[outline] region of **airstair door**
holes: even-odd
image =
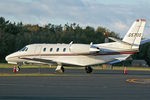
[[[42,47],[41,46],[37,46],[35,50],[35,55],[37,55],[37,58],[40,58],[41,54],[41,49]]]

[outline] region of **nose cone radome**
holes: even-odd
[[[5,57],[5,59],[8,63],[9,58],[9,55]]]
[[[17,64],[15,56],[17,54],[13,53],[5,57],[5,60],[8,62],[6,63],[13,64]]]
[[[8,63],[11,59],[12,61],[12,57],[14,57],[14,53],[10,54],[5,57],[5,59]]]

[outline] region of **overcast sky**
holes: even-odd
[[[72,23],[74,22],[79,24],[84,27],[85,26],[89,25],[96,28],[98,26],[108,27],[107,28],[120,34],[120,36],[124,36],[124,35],[127,31],[133,22],[134,21],[138,18],[145,18],[147,21],[147,26],[144,33],[145,33],[144,37],[149,37],[150,39],[150,26],[149,28],[150,20],[150,0],[0,0],[0,16],[4,17],[8,20],[18,22],[22,21],[23,23],[28,24],[38,24],[43,25],[48,23],[57,24],[61,24],[63,25],[67,23]]]

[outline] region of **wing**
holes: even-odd
[[[33,58],[23,57],[19,59],[27,60],[25,61],[28,63],[36,63],[49,64],[58,64],[59,63],[65,65],[75,65],[70,62],[72,61],[69,61],[67,59],[67,61],[62,58],[60,59],[61,58],[55,59],[51,59],[37,58]]]
[[[35,62],[39,63],[48,64],[57,63],[55,61],[51,60],[44,59],[38,58],[30,58],[22,57],[24,58],[19,58],[25,60],[29,62]]]

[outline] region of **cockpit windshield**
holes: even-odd
[[[28,49],[29,48],[25,47],[20,50],[18,51],[27,51]]]

